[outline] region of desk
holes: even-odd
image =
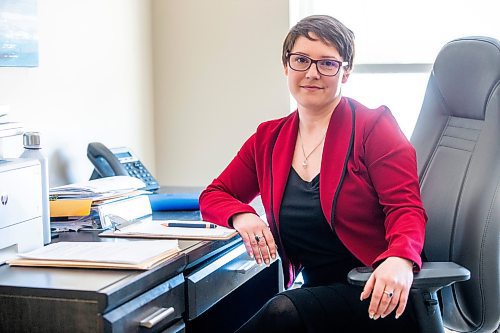
[[[147,271],[50,268],[11,267],[4,265],[0,267],[0,332],[214,332],[232,332],[247,319],[268,299],[281,290],[280,261],[275,261],[270,267],[242,265],[242,261],[248,263],[249,259],[242,247],[241,239],[237,236],[225,241],[179,241],[181,252],[164,264]],[[135,239],[101,239],[93,232],[61,233],[59,241],[111,241],[132,243]],[[176,216],[163,212],[159,217],[157,213],[153,218],[171,218],[194,219],[199,218],[198,212],[170,213]],[[163,308],[163,312],[151,323],[144,318]]]

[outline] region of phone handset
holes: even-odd
[[[126,169],[118,159],[104,144],[97,142],[93,142],[88,144],[87,151],[87,156],[94,166],[94,170],[90,178],[90,179],[94,179],[113,176],[129,175]]]

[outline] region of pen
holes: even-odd
[[[168,227],[175,227],[194,228],[207,228],[212,229],[217,227],[217,225],[210,223],[192,223],[188,222],[184,223],[180,222],[165,222],[167,223],[162,223],[163,226]]]

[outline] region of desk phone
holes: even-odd
[[[89,144],[87,150],[87,156],[94,166],[94,170],[90,178],[91,179],[114,176],[123,175],[135,177],[141,179],[145,184],[145,189],[153,191],[159,189],[159,182],[153,177],[149,171],[132,151],[126,147],[108,148],[100,142],[94,142]]]

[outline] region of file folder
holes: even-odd
[[[154,267],[164,262],[179,252],[178,242],[173,240],[158,240],[156,241],[137,241],[132,243],[104,242],[65,242],[53,243],[39,249],[30,252],[18,254],[17,258],[8,260],[8,264],[12,266],[51,267],[105,268],[114,269],[131,269],[146,270]]]
[[[50,217],[80,217],[89,215],[91,210],[92,200],[84,199],[63,199],[59,200],[53,200],[49,201],[50,207]]]
[[[153,211],[164,211],[187,210],[199,210],[199,193],[155,193],[149,195],[150,204]]]

